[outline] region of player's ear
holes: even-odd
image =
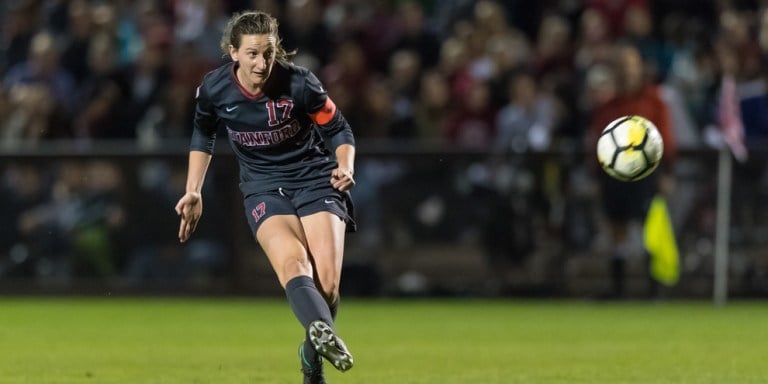
[[[229,52],[230,56],[233,61],[238,61],[237,54],[237,48],[230,44],[229,47]]]

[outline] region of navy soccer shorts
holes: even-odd
[[[245,213],[254,238],[260,225],[268,218],[275,215],[293,215],[301,217],[324,211],[333,213],[346,222],[347,226],[347,232],[353,232],[357,229],[354,220],[354,206],[349,192],[341,192],[335,189],[329,184],[321,185],[292,190],[281,188],[277,190],[254,194],[245,197],[244,202]]]

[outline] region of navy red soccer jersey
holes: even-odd
[[[275,62],[273,69],[260,94],[251,94],[239,84],[235,74],[237,62],[224,65],[208,73],[197,90],[195,120],[190,150],[212,153],[217,130],[222,127],[235,154],[239,158],[241,189],[244,195],[283,188],[302,188],[322,180],[328,181],[332,170],[338,166],[333,151],[340,144],[354,144],[354,139],[350,126],[336,107],[315,75],[305,68],[286,63]]]

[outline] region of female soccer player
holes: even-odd
[[[340,338],[335,334],[333,322],[338,308],[340,279],[345,232],[354,230],[351,199],[348,192],[354,185],[354,138],[349,125],[314,74],[289,62],[290,56],[281,45],[277,20],[265,12],[251,11],[232,15],[220,44],[233,61],[207,73],[196,93],[196,111],[190,149],[186,192],[174,209],[180,217],[179,240],[185,243],[195,229],[202,214],[202,185],[212,156],[216,132],[219,126],[225,129],[230,143],[239,161],[241,188],[244,198],[245,213],[255,238],[266,254],[286,294],[292,310],[305,329],[305,341],[300,345],[299,352],[305,384],[325,383],[322,370],[323,357],[337,369],[344,372],[353,366],[353,358]]]

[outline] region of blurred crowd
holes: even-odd
[[[692,150],[720,143],[722,85],[727,78],[734,82],[747,146],[768,138],[768,3],[757,0],[375,0],[11,0],[0,3],[0,147],[62,139],[80,142],[119,139],[149,146],[191,135],[194,90],[205,73],[228,60],[218,47],[222,29],[233,11],[262,9],[278,17],[284,47],[298,50],[293,61],[316,72],[362,142],[390,141],[451,146],[497,154],[516,154],[552,151],[571,153],[591,152],[590,130],[597,111],[619,93],[626,63],[616,59],[618,50],[629,45],[639,53],[642,81],[657,86],[669,113],[676,146]],[[2,192],[21,197],[37,183],[46,182],[53,187],[73,180],[73,172],[99,172],[101,183],[92,187],[95,197],[109,195],[106,191],[119,189],[121,175],[100,162],[77,169],[63,165],[56,175],[42,181],[14,167],[4,170]],[[361,178],[371,178],[358,193],[362,205],[373,201],[386,181],[403,176],[404,169],[385,163],[361,164]],[[121,225],[123,210],[95,210],[107,227]],[[486,166],[471,169],[470,183],[481,184],[499,173]],[[540,164],[535,171],[540,185],[535,193],[558,194],[547,189],[548,170]],[[36,226],[20,211],[21,220],[13,231],[29,231]],[[369,208],[370,225],[375,228],[385,213]],[[578,182],[567,188],[576,202],[580,195]],[[514,214],[524,214],[525,207],[506,207]],[[51,203],[57,195],[36,200]],[[571,181],[585,176],[573,171]],[[526,183],[517,174],[512,183]],[[52,188],[55,194],[72,188]],[[585,230],[577,224],[568,231]]]
[[[278,18],[285,47],[298,50],[295,62],[316,71],[361,138],[435,140],[463,146],[482,147],[494,143],[521,151],[527,148],[542,150],[562,143],[579,145],[594,106],[611,97],[616,81],[611,56],[615,43],[631,43],[641,51],[649,81],[666,85],[675,113],[675,129],[685,145],[696,145],[705,127],[716,122],[713,107],[722,73],[734,73],[746,98],[764,95],[765,53],[768,49],[768,16],[761,2],[738,0],[683,1],[679,0],[553,0],[532,2],[521,0],[392,0],[388,1],[330,0],[173,0],[102,1],[90,0],[11,0],[0,5],[2,36],[0,43],[0,133],[6,146],[18,140],[184,138],[189,135],[194,91],[203,74],[226,60],[218,45],[223,26],[233,11],[255,8],[268,11]],[[747,136],[768,136],[766,110],[758,104],[743,110]]]

